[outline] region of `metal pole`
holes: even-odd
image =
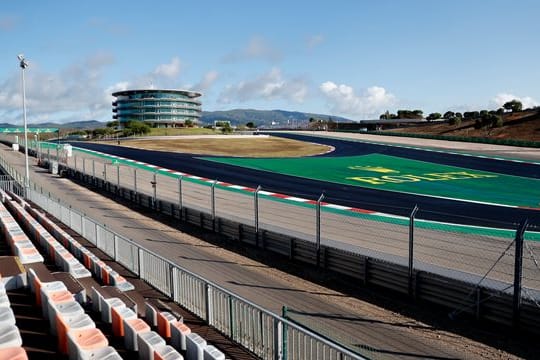
[[[217,180],[214,180],[211,186],[211,211],[212,215],[213,231],[215,231],[215,221],[216,217],[215,202],[215,186],[217,182]]]
[[[120,189],[120,165],[121,164],[117,163],[117,193],[119,193]]]
[[[137,169],[135,168],[133,169],[134,173],[134,192],[136,196],[137,194]]]
[[[316,208],[316,263],[317,267],[319,267],[320,263],[321,232],[321,203],[325,197],[323,192],[317,201]]]
[[[25,178],[24,182],[25,190],[29,187],[29,175],[28,152],[28,148],[27,125],[26,105],[25,94],[25,78],[24,71],[27,66],[26,62],[21,55],[19,59],[20,61],[21,73],[22,91],[22,95],[23,117],[24,135],[25,147]]]
[[[525,219],[518,229],[516,233],[515,242],[515,259],[514,280],[513,303],[513,324],[515,328],[519,327],[520,320],[521,304],[522,276],[523,255],[523,251],[524,233],[528,226],[528,219]]]
[[[95,186],[97,182],[97,180],[96,182],[95,169],[95,161],[96,160],[92,159],[92,179]]]
[[[414,222],[416,214],[419,209],[416,204],[410,215],[409,228],[409,246],[408,277],[408,292],[411,297],[414,291],[413,286],[413,281],[414,259]]]
[[[152,183],[153,189],[153,197],[154,207],[156,207],[157,203],[157,172],[154,172],[153,175],[153,179]]]
[[[179,194],[178,196],[179,214],[179,219],[182,219],[183,200],[182,187],[182,183],[183,175],[180,175],[178,178],[178,190]]]
[[[254,211],[255,227],[255,231],[257,239],[258,239],[259,231],[259,193],[262,189],[260,185],[259,185],[256,189],[254,193]]]

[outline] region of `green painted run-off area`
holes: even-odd
[[[258,158],[204,158],[204,159],[238,166],[324,181],[375,189],[440,197],[521,207],[540,208],[540,180],[449,166],[377,154],[359,156],[345,157],[283,158],[262,159]]]

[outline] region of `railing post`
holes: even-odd
[[[104,177],[104,186],[106,189],[107,177],[107,170],[106,172],[107,168],[105,160],[104,163],[104,169],[103,173]]]
[[[173,265],[169,263],[169,273],[170,283],[169,281],[170,287],[170,296],[173,301],[176,301],[175,297],[174,286],[174,269]]]
[[[86,172],[85,157],[82,157],[82,172],[83,178],[85,181],[86,183]]]
[[[321,238],[321,203],[325,197],[324,193],[322,193],[317,201],[316,208],[316,266],[318,267],[320,266]]]
[[[183,175],[179,175],[178,180],[178,197],[179,215],[179,219],[182,220],[183,201],[182,187],[182,183]]]
[[[153,186],[153,207],[156,208],[157,208],[157,172],[154,172],[153,175],[152,188]]]
[[[211,205],[212,225],[212,230],[215,231],[215,221],[216,217],[215,198],[215,188],[217,181],[218,180],[214,180],[211,186]]]
[[[133,168],[134,174],[134,188],[135,198],[137,198],[137,169],[135,168]]]
[[[414,222],[416,214],[419,209],[416,204],[410,215],[409,222],[409,243],[408,266],[408,292],[409,296],[413,296],[414,290],[414,276],[413,272],[414,268]]]
[[[528,219],[525,219],[519,227],[516,233],[515,242],[515,256],[514,279],[513,302],[513,326],[518,329],[520,322],[521,302],[522,280],[523,250],[524,234],[528,226]]]
[[[257,248],[258,247],[259,237],[259,193],[262,189],[260,185],[258,185],[254,193],[254,215],[256,243]]]
[[[276,355],[278,356],[278,359],[286,360],[288,355],[287,353],[288,343],[287,324],[280,322],[281,326],[280,333],[280,341],[281,343],[279,351]],[[287,318],[287,313],[288,309],[285,305],[282,308],[282,318],[285,319]]]
[[[210,285],[207,283],[205,283],[205,310],[206,316],[205,321],[206,319],[207,324],[211,325],[211,302],[210,297],[211,299],[210,292]]]
[[[75,155],[73,155],[74,163],[74,167],[76,173],[77,171],[77,156]],[[68,161],[66,160],[66,165],[70,166],[67,163]]]
[[[117,187],[116,191],[118,195],[120,192],[120,165],[121,164],[117,163]]]
[[[95,180],[97,180],[95,174],[95,161],[96,160],[92,159],[92,181],[95,187],[97,185],[97,181]]]

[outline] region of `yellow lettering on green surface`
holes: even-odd
[[[433,173],[429,173],[421,175],[414,175],[410,174],[402,175],[384,175],[379,178],[375,177],[347,177],[346,179],[367,183],[373,185],[382,185],[390,183],[396,184],[425,181],[445,181],[454,180],[471,179],[494,178],[498,175],[471,173],[464,171],[461,172]]]
[[[375,177],[348,177],[345,179],[355,180],[353,181],[365,182],[374,185],[382,185],[386,183],[385,181]]]
[[[352,170],[359,170],[376,172],[383,173],[399,173],[399,171],[382,167],[380,166],[349,166],[348,168]]]

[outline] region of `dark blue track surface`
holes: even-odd
[[[80,142],[69,142],[75,146],[98,151],[152,164],[173,170],[254,188],[260,185],[264,190],[312,199],[317,199],[323,191],[327,202],[404,216],[408,216],[416,204],[420,209],[416,218],[438,221],[493,227],[514,228],[527,217],[530,224],[540,226],[540,211],[526,209],[502,207],[392,192],[331,183],[244,168],[197,159],[198,155],[150,151],[100,144]],[[298,135],[284,134],[275,135],[305,140],[335,146],[336,152],[324,156],[347,156],[377,153],[461,167],[536,178],[540,178],[540,166],[502,161],[423,151],[326,138],[303,137]]]

